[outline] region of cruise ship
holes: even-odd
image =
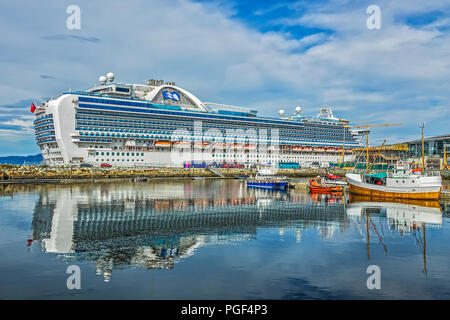
[[[152,166],[157,167],[185,167],[194,163],[211,164],[233,163],[244,166],[261,165],[274,165],[285,162],[308,166],[338,161],[345,149],[346,162],[351,160],[351,149],[361,146],[360,133],[346,126],[348,120],[336,118],[329,107],[324,106],[316,117],[303,116],[301,107],[296,107],[290,115],[285,115],[285,110],[279,110],[279,118],[260,117],[255,109],[205,102],[186,90],[177,86],[172,82],[160,80],[148,80],[146,84],[127,84],[115,82],[115,75],[111,72],[101,77],[95,86],[85,91],[70,91],[32,108],[36,141],[42,152],[44,162],[49,165],[75,165],[85,163],[98,166],[102,165],[124,167]]]

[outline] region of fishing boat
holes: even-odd
[[[287,188],[289,180],[285,177],[279,177],[275,176],[273,171],[269,168],[260,168],[254,177],[247,179],[247,188],[261,188],[266,189],[283,190]]]
[[[327,184],[325,180],[325,179],[319,176],[310,180],[309,183],[308,187],[310,192],[315,193],[327,193],[342,192],[343,190],[343,186],[341,185],[335,185]]]
[[[442,187],[442,180],[439,172],[412,171],[406,161],[399,161],[396,166],[393,172],[363,173],[364,174],[352,173],[347,173],[346,176],[350,192],[354,194],[364,195],[376,197],[409,199],[428,200],[438,200]]]

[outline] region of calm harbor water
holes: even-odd
[[[371,202],[367,199],[344,196],[311,195],[304,191],[275,192],[247,189],[242,181],[205,179],[101,184],[17,186],[0,186],[0,299],[354,299],[388,298],[401,299],[450,299],[450,208],[444,203]],[[371,265],[379,266],[381,274],[381,289],[368,290],[366,269]],[[69,275],[66,271],[70,265],[77,265],[81,271],[81,289],[68,290],[66,283]]]

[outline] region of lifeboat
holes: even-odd
[[[213,148],[220,149],[224,149],[226,148],[226,144],[225,143],[221,143],[217,142],[213,144]]]
[[[255,145],[257,144],[246,144],[245,147],[245,149],[254,150],[255,150],[257,146]]]
[[[231,145],[230,148],[231,149],[240,149],[244,148],[244,144],[240,143],[235,143]]]
[[[324,150],[324,148],[322,147],[316,147],[314,150],[314,151],[319,152],[325,151]]]
[[[171,142],[166,140],[159,140],[155,142],[155,147],[169,147],[171,146]]]
[[[201,142],[194,142],[194,147],[197,148],[204,148],[210,144],[211,143],[203,141]]]
[[[192,144],[188,141],[176,141],[178,142],[174,142],[173,144],[175,148],[189,148],[191,145]]]
[[[331,147],[330,148],[326,148],[326,152],[331,152],[329,153],[334,152],[337,150],[335,148]]]
[[[303,148],[300,146],[294,146],[293,148],[292,146],[292,151],[294,151],[298,152],[302,151]]]

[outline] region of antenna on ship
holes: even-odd
[[[104,76],[100,76],[99,79],[98,78],[100,84],[102,85],[106,84],[107,78]]]
[[[425,170],[424,151],[424,131],[425,125],[423,122],[422,125],[420,127],[422,130],[422,137],[421,141],[422,145],[422,173],[423,175]]]
[[[115,77],[114,73],[110,72],[106,75],[106,78],[108,82],[113,82]]]

